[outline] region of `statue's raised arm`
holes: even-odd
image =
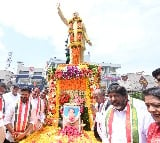
[[[78,12],[74,12],[72,18],[68,20],[65,18],[60,8],[60,4],[57,5],[58,13],[62,21],[68,26],[69,40],[69,44],[68,48],[70,49],[70,60],[71,58],[70,64],[77,64],[82,63],[84,62],[83,58],[84,60],[85,43],[87,43],[91,46],[92,44],[89,38],[88,38],[85,26],[82,20],[79,16]]]
[[[65,24],[68,26],[68,21],[67,20],[64,16],[61,9],[60,8],[60,3],[58,3],[57,6],[58,11],[58,15],[59,15],[61,19],[64,23]]]

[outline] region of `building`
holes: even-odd
[[[36,86],[40,87],[41,91],[45,85],[44,70],[43,68],[27,67],[24,66],[23,62],[16,62],[18,63],[17,70],[16,78],[16,82],[20,87],[27,86],[31,87],[32,88]]]
[[[14,73],[8,70],[0,70],[0,82],[2,82],[6,84],[8,86],[10,86],[12,82],[12,80]]]
[[[121,79],[119,74],[117,73],[117,69],[121,68],[121,65],[119,64],[106,63],[102,62],[103,63],[98,63],[98,65],[102,67],[101,83],[101,84],[107,88],[112,82],[116,82]]]
[[[47,67],[51,67],[52,66],[56,68],[59,64],[65,64],[67,62],[65,60],[57,59],[55,56],[54,58],[50,58],[48,62],[47,60]]]

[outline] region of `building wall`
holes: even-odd
[[[42,89],[43,89],[45,82],[45,77],[44,79],[45,73],[43,72],[45,72],[43,68],[29,67],[24,66],[22,62],[19,62],[17,67],[16,82],[20,86],[22,87],[28,85],[26,86],[30,86],[32,89],[34,86],[38,86]]]
[[[6,85],[10,85],[11,83],[12,78],[13,74],[13,72],[6,70],[0,70],[0,82],[4,82]]]

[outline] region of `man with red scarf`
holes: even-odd
[[[45,119],[45,115],[44,110],[45,106],[43,101],[40,97],[40,89],[37,87],[36,86],[33,90],[31,96],[32,94],[31,102],[34,109],[35,107],[36,113],[35,120],[35,124],[33,128],[33,130],[38,130],[42,128],[43,126],[44,121]]]
[[[148,128],[150,124],[153,120],[150,114],[148,114],[147,109],[144,102],[137,99],[132,98],[128,96],[127,91],[126,89],[118,84],[112,84],[108,89],[108,96],[111,103],[111,106],[109,107],[104,115],[104,118],[102,122],[102,128],[103,132],[102,141],[105,143],[146,143],[147,133]]]
[[[32,105],[30,100],[30,96],[31,90],[27,87],[25,87],[21,89],[20,94],[21,95],[20,98],[17,103],[12,106],[11,104],[10,108],[7,111],[5,115],[5,119],[4,120],[6,127],[8,130],[6,136],[6,138],[5,143],[16,142],[20,141],[21,140],[27,136],[32,130],[35,119],[34,120],[35,115],[35,111],[33,107],[32,109]]]

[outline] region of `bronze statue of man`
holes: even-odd
[[[78,13],[76,12],[73,13],[73,17],[71,19],[67,20],[64,16],[60,8],[60,4],[57,5],[58,13],[62,21],[68,26],[69,40],[69,44],[68,48],[70,48],[70,64],[76,64],[83,63],[84,61],[84,55],[85,47],[85,43],[87,43],[91,46],[92,44],[87,35],[86,29],[84,23],[83,23],[81,18],[80,18]]]

